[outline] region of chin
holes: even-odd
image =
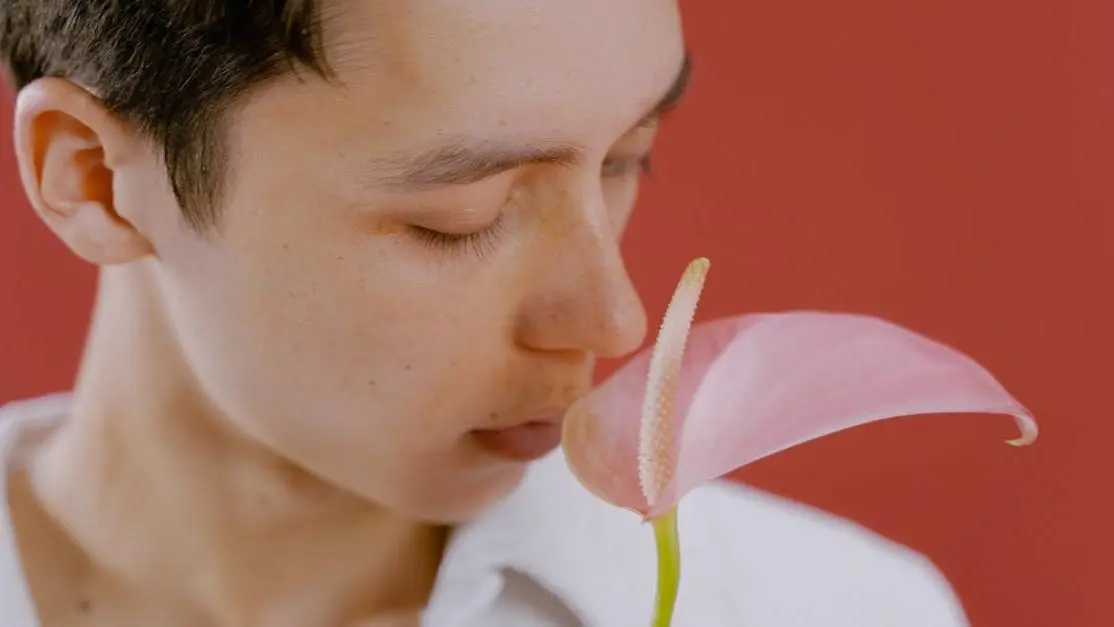
[[[501,464],[497,467],[477,474],[477,478],[465,481],[450,481],[421,490],[410,491],[402,495],[394,509],[401,515],[433,524],[458,524],[470,521],[511,494],[521,482],[527,469],[527,464]]]

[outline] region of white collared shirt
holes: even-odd
[[[678,627],[967,627],[968,623],[948,583],[927,559],[848,521],[739,485],[720,483],[703,487],[685,496],[680,509],[680,531],[683,554],[681,586],[674,624]],[[452,535],[422,627],[643,627],[648,624],[655,591],[656,559],[652,530],[635,515],[596,500],[574,480],[559,452],[533,465],[519,488],[506,499]],[[61,395],[6,406],[0,413],[0,622],[3,627],[41,627],[34,613],[10,528],[4,479],[22,431],[56,424],[64,418],[68,397]]]

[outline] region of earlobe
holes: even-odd
[[[45,77],[27,86],[18,94],[15,116],[15,145],[22,183],[34,209],[52,231],[76,254],[94,264],[107,265],[130,262],[151,254],[152,248],[148,240],[126,219],[119,214],[114,199],[114,168],[133,140],[120,123],[104,109],[99,100],[85,89],[65,79]]]

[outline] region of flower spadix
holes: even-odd
[[[667,311],[655,346],[638,354],[568,412],[562,446],[571,469],[583,485],[601,499],[650,519],[672,509],[685,493],[699,485],[778,451],[848,428],[888,418],[924,414],[965,413],[1012,415],[1022,434],[1010,444],[1028,445],[1039,433],[1033,417],[985,368],[963,353],[887,321],[864,315],[812,312],[796,312],[734,316],[691,326],[709,263],[700,258],[687,267]]]

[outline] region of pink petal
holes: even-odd
[[[585,487],[598,497],[617,506],[641,513],[649,510],[638,478],[640,420],[647,383],[652,349],[647,348],[633,357],[590,394],[572,407],[566,415],[562,440],[564,452],[571,469]],[[740,324],[739,319],[725,319],[697,325],[688,340],[678,378],[674,410],[683,413],[689,406],[700,381],[715,359],[737,334]]]
[[[1023,434],[1014,444],[1028,444],[1038,435],[1031,415],[983,368],[962,353],[887,322],[866,316],[804,312],[740,316],[695,326],[679,378],[676,411],[685,413],[676,423],[680,433],[674,482],[652,509],[639,492],[637,465],[639,412],[646,383],[648,353],[641,353],[571,411],[566,424],[565,453],[577,478],[602,499],[652,517],[672,506],[692,488],[770,454],[842,429],[891,417],[932,413],[1000,413],[1014,416]]]

